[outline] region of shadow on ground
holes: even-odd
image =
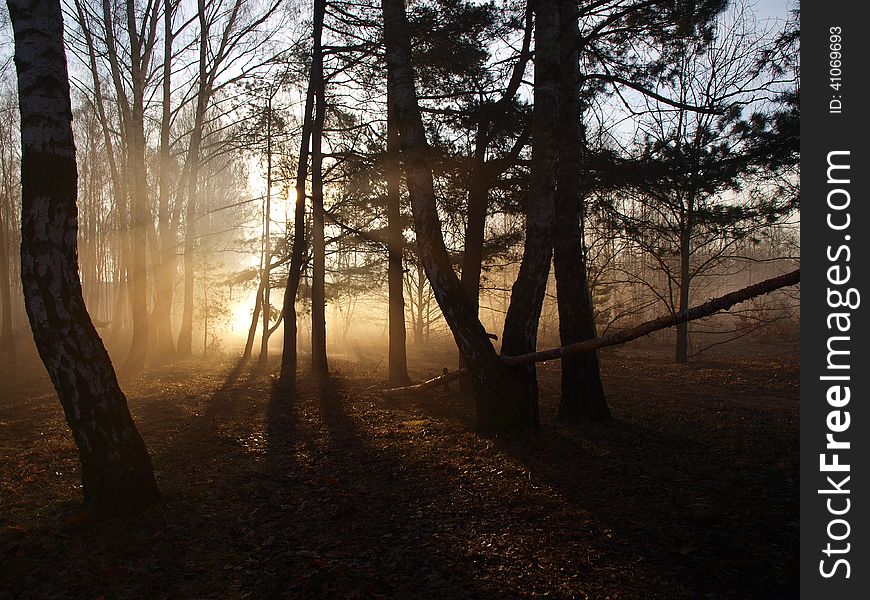
[[[610,424],[569,426],[554,422],[557,374],[542,368],[544,429],[524,437],[482,439],[472,433],[473,407],[455,391],[386,401],[377,394],[370,370],[342,361],[329,378],[300,372],[295,382],[284,385],[238,361],[188,361],[158,368],[129,383],[130,405],[153,456],[164,501],[135,519],[94,522],[78,512],[74,447],[51,399],[15,398],[0,410],[9,442],[0,446],[2,496],[0,598],[500,598],[544,596],[571,598],[794,597],[797,590],[797,407],[784,383],[764,379],[766,371],[746,375],[759,397],[736,399],[727,386],[735,377],[716,364],[693,373],[653,371],[648,363],[616,364],[606,380],[617,419]],[[681,385],[667,385],[667,373]]]

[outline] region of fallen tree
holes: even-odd
[[[605,347],[623,344],[662,329],[705,317],[729,308],[747,300],[770,293],[781,288],[798,284],[800,280],[800,269],[757,283],[716,298],[682,312],[662,316],[625,330],[557,348],[514,356],[501,356],[500,360],[506,365],[513,366],[543,362]],[[391,397],[424,391],[448,384],[469,374],[463,369],[459,369],[415,385],[381,390],[384,396]]]

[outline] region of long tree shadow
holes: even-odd
[[[437,538],[439,524],[429,521],[422,512],[428,500],[401,458],[377,450],[361,436],[357,423],[348,413],[348,404],[358,401],[358,395],[340,375],[320,377],[304,374],[291,386],[275,384],[268,412],[268,447],[259,494],[271,498],[258,512],[258,520],[272,521],[275,540],[258,557],[268,575],[245,585],[258,597],[327,597],[456,598],[511,597],[510,592],[480,586],[471,576],[455,568],[455,556]]]
[[[592,559],[565,554],[566,564],[587,578],[609,569],[618,577],[637,578],[637,569],[644,567],[647,577],[657,576],[676,583],[690,595],[730,598],[796,596],[798,527],[797,476],[780,458],[798,452],[787,431],[768,427],[756,432],[759,423],[720,424],[721,430],[690,418],[679,422],[615,419],[607,423],[567,424],[546,420],[542,430],[522,435],[496,438],[495,449],[526,467],[530,483],[543,493],[542,505],[552,516],[541,513],[534,517],[542,522],[555,519],[561,533],[552,540],[556,546],[572,547],[572,531],[589,533],[584,543]],[[425,414],[449,424],[455,430],[473,431],[473,409],[459,393],[434,392],[386,401],[393,411]],[[549,397],[543,403],[547,412],[555,410]],[[558,507],[571,506],[566,513]]]
[[[21,575],[0,578],[0,594],[50,596],[58,591],[77,597],[386,597],[501,598],[545,593],[563,597],[766,597],[794,597],[797,531],[786,524],[797,517],[796,485],[773,459],[777,452],[794,453],[785,433],[770,428],[764,438],[752,427],[767,427],[763,415],[736,427],[724,420],[721,431],[692,420],[621,419],[607,425],[566,426],[552,423],[525,438],[481,439],[471,433],[473,408],[453,392],[384,401],[359,374],[320,379],[303,372],[293,387],[277,386],[273,377],[222,364],[172,372],[131,396],[155,458],[166,501],[137,518],[93,523],[52,522],[33,535],[10,532],[1,539],[5,554],[4,572]],[[632,414],[625,403],[616,414]]]
[[[797,531],[789,521],[797,520],[797,506],[791,495],[797,490],[769,467],[752,462],[763,460],[750,452],[722,455],[704,441],[623,421],[615,421],[607,425],[552,426],[524,441],[501,439],[499,448],[526,464],[534,476],[613,531],[619,553],[629,548],[658,573],[667,574],[696,596],[735,597],[794,597],[797,590]]]

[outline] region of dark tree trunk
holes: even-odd
[[[464,249],[462,260],[461,283],[470,303],[479,315],[479,306],[480,288],[489,188],[489,181],[486,174],[485,158],[488,123],[482,119],[478,125],[467,201],[467,218]],[[460,384],[463,391],[471,391],[471,382],[464,378]],[[460,350],[459,368],[465,368],[466,361]]]
[[[243,359],[247,360],[251,357],[257,328],[259,321],[259,317],[262,307],[262,296],[263,290],[262,280],[257,290],[251,324],[250,324],[243,353]]]
[[[402,230],[400,206],[400,167],[399,163],[400,141],[399,132],[392,106],[393,87],[388,76],[388,89],[387,150],[386,173],[388,187],[387,202],[388,254],[388,324],[389,328],[388,377],[390,384],[403,385],[410,382],[407,369],[406,336],[403,281],[403,259],[404,236]]]
[[[312,77],[315,87],[315,115],[312,136],[312,241],[313,260],[312,269],[311,314],[312,372],[324,375],[328,370],[326,327],[325,270],[324,208],[322,169],[322,143],[325,114],[325,89],[321,35],[315,35],[314,42]],[[325,0],[315,0],[314,9],[316,22],[322,23],[325,10]]]
[[[535,352],[538,326],[548,280],[553,251],[554,204],[556,180],[555,176],[559,134],[560,39],[560,0],[536,0],[534,4],[535,14],[535,57],[533,128],[530,192],[526,200],[526,219],[524,252],[518,276],[512,288],[511,299],[506,316],[501,350],[503,355],[515,355]],[[521,372],[529,403],[524,409],[531,423],[538,424],[538,393],[535,366],[531,364],[516,368]]]
[[[488,205],[489,179],[485,172],[485,164],[483,158],[486,149],[482,146],[483,138],[486,134],[479,129],[477,135],[474,163],[471,174],[467,202],[467,219],[465,235],[465,243],[462,262],[461,281],[470,301],[479,309],[479,296],[485,235],[486,218]]]
[[[297,339],[298,327],[295,303],[299,287],[307,242],[305,234],[305,217],[306,183],[308,174],[309,148],[311,136],[315,90],[314,83],[310,82],[307,94],[303,120],[303,126],[295,186],[296,200],[294,218],[294,236],[290,263],[283,301],[283,317],[284,335],[280,376],[281,381],[286,382],[295,379],[297,364]],[[319,19],[314,22],[314,37],[319,39],[322,29],[322,13],[318,13]]]
[[[554,261],[559,319],[560,345],[565,346],[596,337],[594,310],[588,285],[584,243],[582,238],[584,213],[581,186],[582,154],[585,142],[581,121],[582,116],[578,73],[579,59],[577,46],[579,6],[577,0],[562,0],[561,72],[559,164],[557,169],[556,220],[554,242]],[[571,420],[583,418],[598,419],[609,418],[610,414],[600,376],[598,358],[594,350],[586,353],[563,356],[561,362],[561,394],[559,416]]]
[[[691,276],[690,271],[690,263],[691,249],[690,245],[691,233],[691,207],[683,216],[682,229],[680,233],[680,278],[678,312],[682,313],[689,308],[689,296]],[[676,334],[677,338],[676,343],[675,362],[680,363],[686,363],[688,359],[688,323],[682,323],[677,326]]]
[[[474,150],[472,158],[467,201],[467,217],[461,273],[461,282],[475,308],[479,311],[479,300],[489,193],[493,181],[511,165],[525,145],[527,135],[522,134],[509,154],[501,162],[501,167],[494,167],[496,161],[487,162],[486,155],[499,121],[503,118],[520,87],[530,56],[533,22],[531,9],[527,7],[525,33],[520,55],[502,97],[491,105],[482,105],[479,110]],[[463,378],[460,385],[464,391],[471,391],[469,378]],[[464,368],[465,361],[460,351],[460,368]]]
[[[521,85],[530,56],[533,20],[531,10],[527,9],[524,39],[517,62],[514,66],[511,77],[501,98],[490,105],[482,105],[479,110],[474,149],[471,164],[467,202],[467,218],[461,274],[461,281],[473,303],[479,308],[479,296],[485,237],[485,232],[489,192],[494,180],[510,167],[527,142],[527,135],[521,134],[514,147],[501,161],[495,160],[487,161],[486,157],[489,146],[499,127],[499,121],[504,118]]]
[[[432,172],[429,162],[429,149],[416,95],[407,19],[403,0],[382,0],[387,66],[393,83],[395,116],[403,142],[406,177],[415,225],[419,255],[434,294],[458,346],[468,362],[468,369],[474,381],[477,405],[477,427],[480,432],[501,432],[528,428],[530,423],[525,410],[527,403],[524,386],[518,385],[516,371],[503,367],[462,286],[451,265],[444,241],[437,209]]]
[[[110,360],[85,308],[78,268],[77,245],[76,166],[71,124],[72,115],[63,43],[63,30],[60,3],[52,0],[9,0],[8,4],[15,37],[15,61],[17,71],[22,134],[22,224],[21,273],[26,309],[38,350],[61,401],[80,454],[85,505],[100,514],[133,514],[158,501],[158,492],[148,453],[131,417]]]

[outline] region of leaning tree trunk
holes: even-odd
[[[560,345],[565,346],[596,337],[594,311],[588,286],[584,244],[582,239],[584,213],[581,186],[581,157],[585,141],[581,121],[582,116],[578,73],[579,61],[577,42],[579,9],[577,0],[562,0],[561,73],[559,162],[557,171],[556,218],[554,242],[554,261],[559,319]],[[601,380],[597,354],[594,350],[586,353],[565,355],[561,360],[561,394],[559,416],[571,421],[581,418],[606,419],[610,414]]]
[[[800,270],[795,270],[710,300],[681,313],[671,313],[633,327],[597,338],[586,340],[565,346],[518,356],[502,357],[503,363],[511,365],[522,365],[558,359],[571,354],[582,354],[599,348],[620,345],[647,335],[653,332],[682,323],[706,317],[752,298],[770,293],[781,288],[798,284],[800,280]],[[381,391],[386,396],[395,396],[411,392],[421,392],[470,375],[468,371],[463,369],[447,373],[416,385],[389,389]]]
[[[407,367],[406,336],[404,306],[403,255],[404,237],[402,232],[400,206],[400,168],[399,163],[400,141],[398,128],[394,117],[392,105],[393,87],[388,75],[387,146],[386,175],[388,187],[387,202],[388,254],[388,313],[389,338],[388,361],[388,379],[391,384],[402,385],[410,382]]]
[[[312,79],[315,86],[315,115],[312,136],[312,247],[313,254],[311,302],[311,314],[312,372],[325,375],[328,371],[326,327],[325,267],[324,210],[322,167],[323,158],[322,147],[323,130],[325,117],[325,89],[321,35],[315,35],[312,68]],[[321,32],[325,9],[325,0],[316,0],[314,6],[316,22],[321,23]]]
[[[521,85],[531,54],[530,48],[533,28],[532,11],[527,8],[523,42],[518,59],[513,68],[511,76],[501,97],[490,105],[480,105],[475,138],[474,151],[472,155],[467,200],[467,217],[460,279],[471,301],[479,311],[480,291],[489,191],[495,180],[508,169],[526,143],[526,136],[523,132],[509,153],[501,159],[487,162],[486,158],[490,144],[499,130],[504,127],[503,121]],[[460,353],[460,369],[466,363]],[[500,161],[500,166],[494,167]]]
[[[474,308],[453,269],[445,245],[436,203],[432,172],[429,161],[429,149],[416,95],[407,18],[403,0],[382,0],[387,67],[393,82],[395,116],[403,142],[406,179],[415,225],[419,256],[437,301],[460,350],[466,358],[469,371],[474,381],[477,405],[477,429],[482,432],[500,432],[527,428],[530,424],[523,408],[528,404],[524,386],[518,385],[516,371],[504,367],[490,342]]]
[[[530,192],[526,200],[526,219],[524,252],[518,276],[512,288],[511,299],[505,321],[501,353],[507,356],[535,352],[538,326],[546,290],[553,250],[553,238],[556,166],[560,123],[559,116],[560,50],[559,46],[560,14],[560,0],[535,0],[535,56],[533,127]],[[538,425],[538,393],[535,366],[531,364],[516,368],[521,371],[529,403],[524,409],[531,424]]]
[[[256,333],[259,322],[259,316],[262,308],[263,288],[263,281],[261,281],[255,296],[255,302],[251,324],[250,324],[243,352],[243,360],[247,360],[251,357]]]
[[[61,401],[80,454],[85,505],[100,514],[133,514],[158,501],[158,492],[149,456],[131,417],[110,360],[86,310],[78,271],[76,190],[77,176],[71,124],[72,115],[63,43],[63,29],[60,4],[55,0],[8,0],[8,4],[15,37],[15,53],[21,117],[22,159],[22,222],[21,273],[26,309],[38,350]]]
[[[305,235],[305,217],[306,183],[308,173],[309,151],[312,127],[315,87],[310,81],[304,111],[302,136],[297,167],[295,191],[296,199],[294,218],[294,235],[287,281],[283,301],[283,316],[284,336],[281,363],[280,378],[283,383],[295,379],[297,364],[297,341],[298,327],[295,303],[299,287],[307,242]],[[315,21],[315,37],[319,37],[322,26],[322,13],[318,13],[320,19]]]
[[[479,315],[480,289],[486,221],[490,180],[487,176],[485,159],[487,144],[489,122],[480,118],[475,139],[475,147],[472,163],[467,201],[467,219],[460,279],[469,301]],[[471,383],[464,379],[461,385],[463,391],[470,391]],[[459,364],[460,368],[465,368],[466,361],[460,351]]]

